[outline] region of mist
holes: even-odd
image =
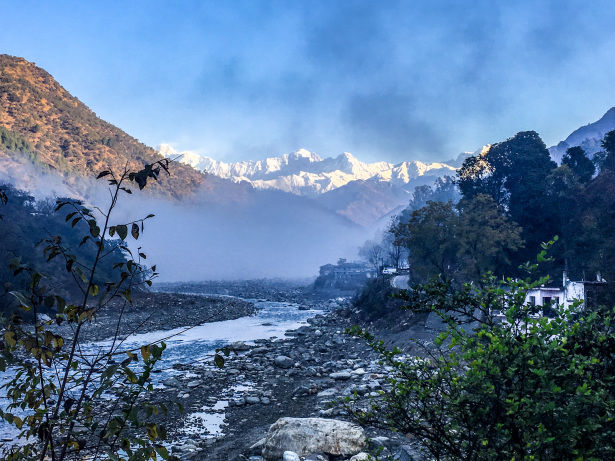
[[[368,231],[301,198],[283,193],[267,191],[253,191],[247,200],[232,204],[216,203],[200,197],[187,204],[181,204],[148,200],[137,200],[129,206],[122,206],[119,215],[131,219],[151,212],[157,215],[148,221],[139,243],[148,255],[148,263],[157,265],[161,281],[190,281],[228,279],[278,278],[300,278],[316,276],[320,266],[341,257],[353,258]]]
[[[317,276],[319,267],[340,257],[355,258],[359,247],[371,232],[305,198],[277,191],[260,191],[243,184],[235,184],[210,177],[205,186],[193,196],[179,203],[156,198],[133,187],[133,195],[122,194],[113,215],[112,224],[120,224],[133,221],[152,213],[156,216],[146,221],[144,231],[137,242],[128,237],[129,246],[135,250],[140,246],[147,255],[147,265],[156,265],[160,276],[159,281],[188,281],[269,278],[304,278]],[[89,206],[95,205],[105,210],[111,198],[105,182],[87,178],[72,178],[68,184],[65,178],[53,172],[43,173],[33,164],[2,160],[0,164],[0,183],[8,183],[19,189],[26,190],[38,200],[63,196],[84,199]]]

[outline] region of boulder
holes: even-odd
[[[373,459],[373,458],[370,457],[370,455],[364,452],[362,452],[355,455],[350,458],[350,461],[369,461]]]
[[[232,351],[238,352],[247,351],[252,347],[242,341],[236,341],[238,342],[234,342],[227,347]]]
[[[294,362],[290,357],[282,355],[278,355],[280,356],[275,357],[274,361],[275,365],[281,368],[291,368],[294,364]]]
[[[321,418],[281,418],[271,426],[266,436],[262,454],[268,460],[279,460],[283,455],[285,451],[292,450],[300,456],[306,456],[313,453],[325,453],[331,455],[348,457],[359,453],[366,445],[366,436],[361,426],[344,421]]]
[[[300,459],[296,452],[290,451],[285,451],[283,454],[283,461],[300,461]]]

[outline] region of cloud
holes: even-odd
[[[354,95],[349,100],[344,113],[344,123],[351,134],[353,142],[370,149],[382,152],[387,151],[390,157],[400,160],[410,160],[415,158],[428,156],[433,157],[445,155],[442,142],[443,136],[418,111],[412,97],[407,94],[397,92],[393,90],[388,91]]]

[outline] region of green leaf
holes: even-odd
[[[133,223],[131,227],[131,234],[132,236],[135,240],[138,239],[139,235],[139,226],[135,223]]]
[[[117,227],[116,225],[116,230],[120,239],[125,240],[128,234],[128,230],[126,225],[118,225]]]
[[[141,354],[144,360],[148,360],[150,356],[150,351],[148,346],[145,345],[141,347]]]
[[[16,336],[14,331],[8,331],[8,330],[4,332],[4,339],[7,344],[11,347],[15,346],[17,342],[16,340]]]
[[[221,369],[222,368],[224,367],[225,361],[223,357],[220,354],[216,353],[214,357],[214,362],[217,367]]]

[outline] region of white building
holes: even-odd
[[[598,273],[595,281],[571,281],[568,277],[566,272],[563,272],[563,287],[540,287],[529,290],[526,296],[525,302],[531,304],[543,307],[543,311],[546,315],[550,307],[554,308],[558,307],[567,311],[575,301],[580,300],[584,302],[588,297],[589,293],[593,287],[606,285],[606,281]]]

